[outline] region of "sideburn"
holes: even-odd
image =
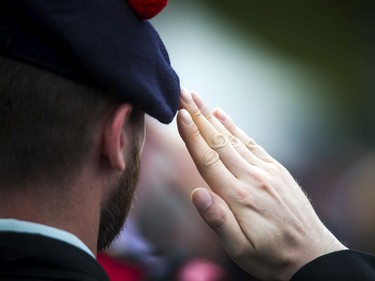
[[[140,150],[137,138],[133,136],[132,141],[132,147],[126,163],[126,168],[123,175],[119,179],[112,187],[113,191],[108,200],[101,210],[101,215],[99,229],[98,242],[97,247],[99,252],[109,248],[111,244],[118,236],[121,232],[133,202],[134,193],[138,182],[140,167]]]

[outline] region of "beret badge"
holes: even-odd
[[[164,9],[168,2],[168,0],[128,0],[129,5],[137,16],[142,20],[147,20],[152,18],[162,11]]]

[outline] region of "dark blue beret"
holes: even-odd
[[[150,23],[137,17],[126,0],[0,0],[0,54],[30,63],[61,75],[70,79],[87,84],[100,89],[124,102],[129,102],[139,107],[147,113],[165,124],[171,122],[177,110],[180,90],[179,80],[177,75],[171,66],[167,52],[159,36]]]

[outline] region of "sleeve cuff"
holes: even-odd
[[[293,277],[290,281],[324,281],[341,280],[339,281],[348,280],[359,280],[364,281],[371,280],[375,280],[375,256],[360,252],[351,250],[342,250],[321,256],[302,267]]]

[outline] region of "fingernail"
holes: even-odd
[[[198,93],[194,92],[192,93],[192,97],[195,103],[200,110],[204,109],[205,105],[202,99]]]
[[[185,89],[181,89],[181,97],[184,102],[188,103],[192,102],[192,98],[190,93]]]
[[[199,212],[203,212],[207,210],[213,203],[213,199],[210,193],[204,188],[200,188],[193,191],[192,196],[193,203]]]
[[[214,113],[217,118],[222,121],[225,121],[227,117],[227,116],[221,108],[217,108]]]
[[[183,122],[187,125],[188,125],[188,126],[192,124],[192,119],[190,115],[187,111],[188,110],[183,109],[179,111],[181,112],[179,113],[181,117]]]

